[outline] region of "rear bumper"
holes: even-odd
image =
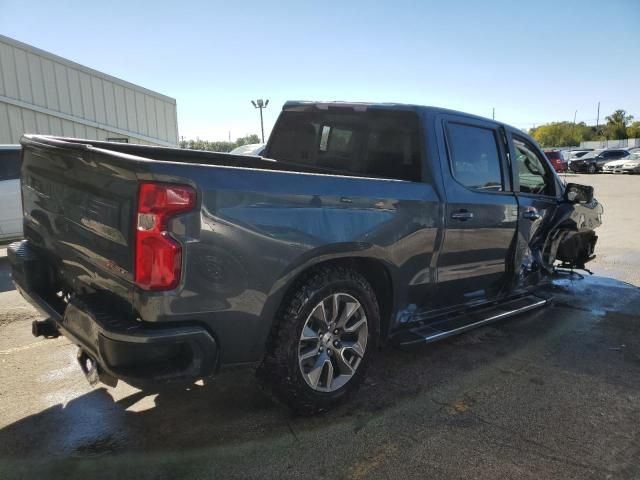
[[[111,310],[109,302],[94,295],[79,298],[73,297],[66,303],[55,297],[55,289],[48,285],[48,275],[39,254],[29,247],[28,241],[24,240],[10,245],[7,251],[11,265],[14,284],[23,297],[54,322],[58,332],[68,338],[96,363],[98,374],[102,373],[138,386],[157,383],[174,382],[187,382],[212,375],[216,371],[218,362],[218,347],[215,339],[204,327],[196,325],[174,326],[155,326],[146,322],[127,319]]]

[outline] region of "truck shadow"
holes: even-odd
[[[607,370],[617,365],[601,359],[611,354],[609,346],[624,339],[627,349],[633,348],[640,359],[639,331],[640,289],[626,283],[600,277],[573,284],[573,279],[562,279],[552,287],[557,300],[554,306],[437,343],[405,352],[388,348],[378,353],[369,372],[368,379],[352,401],[328,415],[311,418],[294,417],[288,409],[275,402],[260,389],[251,370],[227,371],[214,380],[202,384],[151,392],[136,391],[123,395],[126,390],[99,388],[20,420],[0,430],[0,472],[4,461],[23,461],[36,457],[40,459],[84,458],[126,452],[185,452],[190,450],[287,438],[297,439],[297,435],[316,431],[317,436],[338,424],[356,433],[374,419],[412,403],[430,414],[443,407],[437,405],[434,392],[459,388],[460,379],[493,368],[496,376],[504,375],[502,360],[527,355],[535,361],[539,349],[552,356],[560,368],[578,371],[585,369],[605,382],[614,381]],[[603,347],[600,358],[596,345]],[[609,312],[612,321],[605,321]]]

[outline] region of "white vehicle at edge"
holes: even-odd
[[[0,244],[4,244],[16,239],[21,238],[23,234],[22,227],[23,222],[22,213],[20,182],[20,157],[21,149],[20,145],[0,145]]]
[[[262,143],[255,144],[248,144],[240,146],[232,150],[230,154],[240,155],[257,156],[261,156],[266,144]]]
[[[639,152],[634,153],[626,159],[626,161],[622,167],[622,171],[625,173],[640,173],[640,150]]]
[[[629,157],[622,159],[613,161],[606,163],[603,167],[603,173],[623,173],[623,166],[629,161]]]

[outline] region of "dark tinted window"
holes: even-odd
[[[20,150],[0,150],[0,181],[16,179],[20,177]]]
[[[609,159],[614,160],[612,159],[617,159],[624,158],[626,155],[626,151],[620,150],[612,150],[608,151],[604,151],[602,154],[602,158]]]
[[[397,112],[374,110],[363,112],[355,112],[350,109],[330,110],[305,112],[289,111],[283,112],[272,135],[267,156],[273,159],[324,168],[347,174],[391,178],[416,181],[420,181],[420,145],[419,124],[417,116],[411,112]]]
[[[503,186],[498,145],[495,131],[491,129],[455,123],[449,123],[447,129],[447,134],[451,166],[454,177],[461,183],[470,188],[489,191],[503,191]]]
[[[554,195],[553,178],[544,159],[538,154],[533,146],[523,139],[514,138],[515,162],[519,178],[520,191],[524,193],[547,195]]]

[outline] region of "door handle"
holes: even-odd
[[[474,218],[474,213],[466,210],[460,210],[455,212],[451,213],[451,218],[455,220],[464,221]]]
[[[522,217],[525,219],[531,220],[532,221],[540,219],[541,217],[540,213],[536,210],[535,209],[531,209],[524,212],[523,211]]]

